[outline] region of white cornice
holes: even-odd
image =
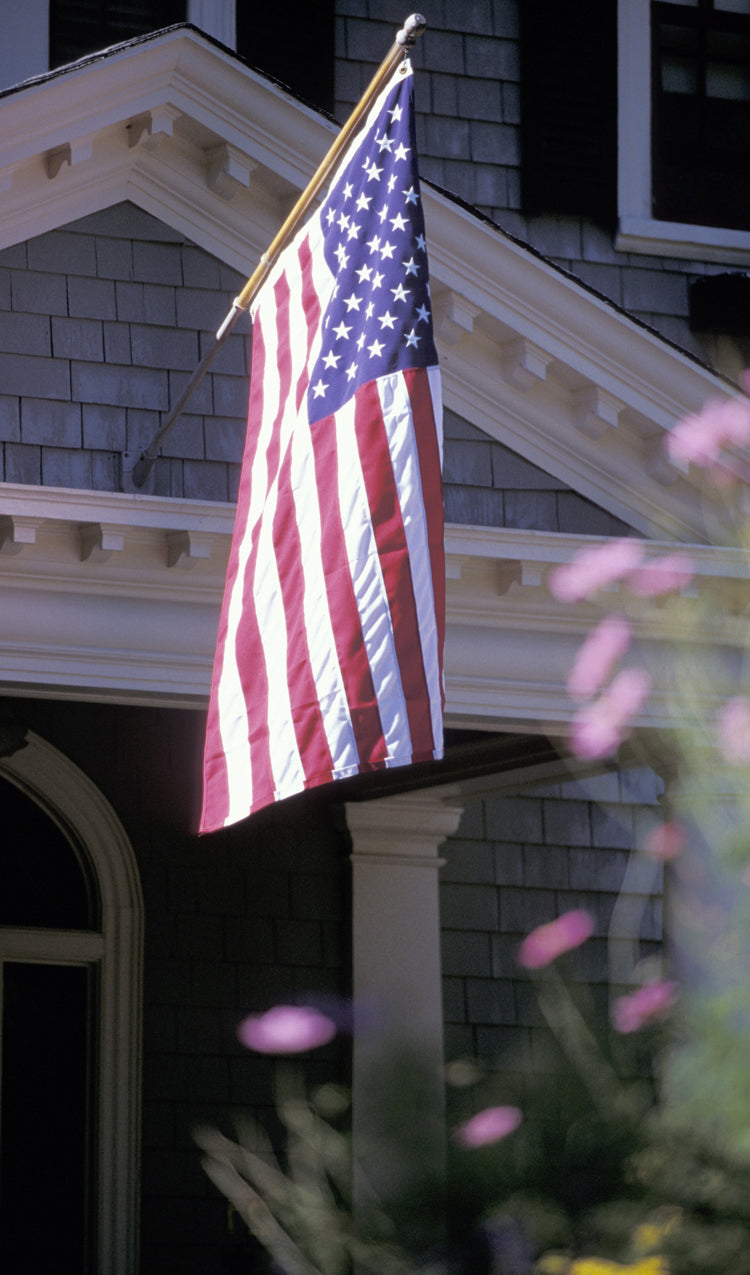
[[[0,588],[3,598],[0,650],[1,684],[7,693],[201,708],[207,701],[218,617],[234,515],[233,505],[136,495],[95,493],[0,484]],[[562,607],[551,598],[545,582],[549,570],[598,538],[538,532],[450,525],[446,528],[447,590],[446,686],[448,724],[496,730],[562,731],[572,715],[564,684],[578,645],[597,614],[591,606]],[[720,590],[725,612],[747,588],[748,567],[741,551],[693,546],[698,589]],[[664,688],[658,685],[641,724],[662,725],[670,720]],[[637,622],[636,637],[644,651],[657,650],[660,629],[652,619]],[[627,606],[627,599],[613,597],[614,605]],[[670,546],[654,544],[654,554]]]

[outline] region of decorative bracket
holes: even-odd
[[[24,516],[14,515],[1,515],[0,520],[0,551],[9,554],[18,554],[25,545],[35,545],[37,530],[40,525],[41,520]]]
[[[107,561],[113,552],[119,552],[123,550],[125,537],[124,532],[117,526],[96,522],[80,525],[79,531],[82,561],[101,562]]]
[[[128,137],[128,147],[133,148],[142,145],[149,150],[155,149],[162,136],[171,137],[173,133],[175,121],[180,117],[181,112],[175,108],[168,105],[163,105],[133,118],[127,125]]]
[[[166,533],[167,547],[167,567],[179,567],[183,569],[192,569],[197,561],[210,559],[211,553],[211,543],[208,536],[202,536],[191,531],[175,531]]]
[[[502,346],[501,355],[504,379],[516,388],[525,392],[545,380],[548,366],[553,361],[552,356],[525,338],[520,337]]]
[[[440,297],[436,307],[435,322],[435,332],[439,339],[447,345],[456,345],[463,335],[472,333],[475,319],[481,312],[480,308],[467,301],[464,297],[452,291],[448,291]]]
[[[230,200],[242,189],[249,188],[251,176],[257,165],[237,148],[228,143],[223,143],[205,150],[206,164],[206,178],[209,188],[222,199]]]
[[[90,137],[78,139],[46,153],[45,160],[47,175],[50,180],[56,178],[65,166],[72,166],[78,163],[91,159],[93,155],[93,139]]]
[[[574,419],[577,428],[587,436],[596,439],[601,438],[609,428],[616,428],[622,404],[606,391],[595,385],[588,385],[574,392],[572,396]]]

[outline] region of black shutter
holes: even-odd
[[[617,0],[556,0],[521,0],[522,192],[524,212],[533,215],[548,213],[581,215],[612,226],[616,217],[617,146]]]

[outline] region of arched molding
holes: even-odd
[[[97,1167],[98,1269],[112,1275],[132,1275],[137,1268],[138,1243],[142,1012],[143,900],[135,856],[123,826],[102,792],[68,757],[30,730],[26,745],[9,757],[0,758],[0,774],[37,803],[62,830],[84,861],[98,888],[102,953],[98,962],[100,991],[97,1084]]]

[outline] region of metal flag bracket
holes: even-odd
[[[177,422],[184,409],[242,314],[247,311],[273,265],[309,210],[334,168],[345,147],[389,75],[413,46],[426,27],[426,19],[418,12],[408,17],[395,37],[394,43],[305,189],[300,196],[267,250],[263,253],[255,270],[233,302],[231,308],[217,331],[215,341],[210,345],[175,404],[171,406],[151,441],[136,459],[132,452],[122,452],[120,459],[120,485],[124,492],[146,494],[153,491],[154,481],[153,467],[165,438]]]

